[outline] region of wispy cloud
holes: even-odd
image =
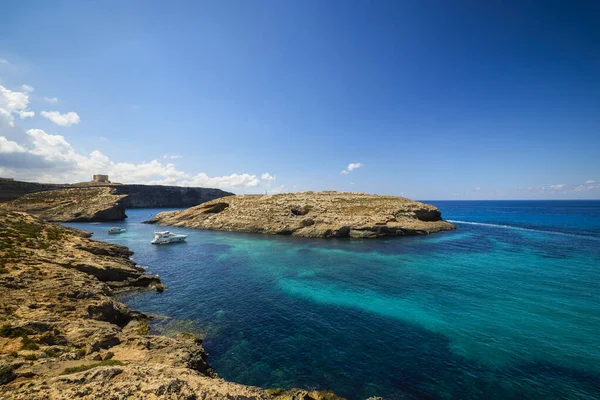
[[[34,87],[31,86],[26,84],[22,84],[24,85],[21,85],[21,89],[27,92],[31,92],[30,93],[34,91],[35,90]]]
[[[5,58],[0,58],[0,65],[8,65],[10,64],[8,60]]]
[[[53,104],[57,103],[59,99],[56,97],[43,97],[42,100],[44,100],[46,102]]]
[[[74,124],[78,124],[80,121],[79,115],[75,112],[69,112],[62,114],[57,111],[41,111],[41,115],[46,118],[50,120],[57,125],[62,126],[69,127]]]
[[[347,166],[348,167],[340,172],[343,174],[347,174],[354,170],[362,167],[364,165],[361,163],[351,163]]]
[[[164,153],[163,159],[178,159],[183,157],[182,155],[178,155],[174,154],[175,155],[171,155],[167,153],[165,155]]]

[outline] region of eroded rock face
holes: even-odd
[[[332,400],[338,397],[320,397],[319,391],[270,391],[228,382],[218,378],[210,366],[200,339],[190,334],[181,334],[176,337],[149,335],[148,316],[129,308],[112,297],[113,291],[147,286],[163,288],[158,278],[147,275],[128,258],[131,252],[125,247],[89,240],[87,232],[48,223],[27,213],[0,210],[0,400],[66,399],[204,399],[279,399]]]
[[[30,213],[49,221],[64,222],[97,222],[122,220],[126,218],[123,200],[126,195],[117,195],[115,190],[107,187],[101,188],[79,188],[44,191],[28,194],[3,206],[9,209]]]
[[[440,211],[434,206],[395,196],[382,196],[359,193],[329,192],[305,192],[297,193],[266,195],[242,195],[225,197],[184,210],[160,213],[148,223],[190,228],[292,235],[302,237],[338,237],[371,238],[386,236],[425,234],[454,229],[454,225],[442,220]]]
[[[30,193],[79,187],[88,188],[104,188],[109,187],[115,189],[117,194],[127,196],[123,199],[123,203],[126,208],[180,207],[189,207],[222,197],[232,195],[232,193],[214,188],[186,187],[155,185],[121,184],[100,184],[92,182],[85,182],[73,184],[49,184],[30,182],[0,180],[0,203],[12,201]]]

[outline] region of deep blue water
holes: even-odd
[[[147,292],[127,294],[123,300],[136,309],[173,318],[203,331],[210,362],[224,379],[265,387],[299,387],[327,389],[354,400],[376,395],[391,399],[424,398],[502,399],[519,398],[600,398],[600,201],[484,201],[453,202],[435,201],[446,219],[455,221],[458,230],[427,236],[376,240],[308,239],[177,229],[173,231],[189,234],[188,243],[155,247],[149,243],[156,226],[140,224],[158,210],[128,210],[129,220],[115,225],[127,228],[127,233],[116,236],[106,234],[107,224],[69,224],[94,232],[94,239],[120,242],[135,251],[134,260],[154,274],[159,274],[170,289],[161,294]]]

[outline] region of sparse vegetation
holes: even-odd
[[[25,328],[19,327],[11,327],[13,326],[9,324],[5,324],[0,327],[0,337],[16,338],[21,337],[25,337],[29,334],[30,334],[34,333],[30,330]]]
[[[30,361],[34,361],[38,359],[38,356],[36,354],[32,353],[33,354],[28,354],[24,357],[26,361],[27,360]]]
[[[21,349],[24,350],[38,350],[39,346],[30,338],[26,335],[24,335],[21,340]]]
[[[58,357],[63,351],[59,349],[53,348],[48,348],[43,351],[47,356],[51,358]]]
[[[76,367],[67,368],[60,374],[63,375],[69,374],[86,371],[90,369],[102,366],[125,365],[121,361],[110,359],[111,360],[106,360],[92,364],[87,364]]]

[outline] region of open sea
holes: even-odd
[[[164,228],[140,223],[163,209],[128,209],[128,219],[121,223],[103,224],[73,223],[68,225],[93,232],[95,239],[123,244],[135,252],[134,260],[152,274],[158,274],[169,289],[163,293],[132,292],[120,298],[133,308],[157,315],[156,329],[195,329],[203,334],[211,365],[226,380],[264,387],[327,389],[353,400],[379,395],[387,399],[435,398],[440,399],[600,399],[600,201],[433,201],[445,219],[457,224],[458,230],[420,237],[402,237],[372,240],[313,239],[180,229],[172,231],[189,234],[187,243],[164,246],[151,245],[152,232]],[[107,235],[109,225],[127,228],[126,234]]]

